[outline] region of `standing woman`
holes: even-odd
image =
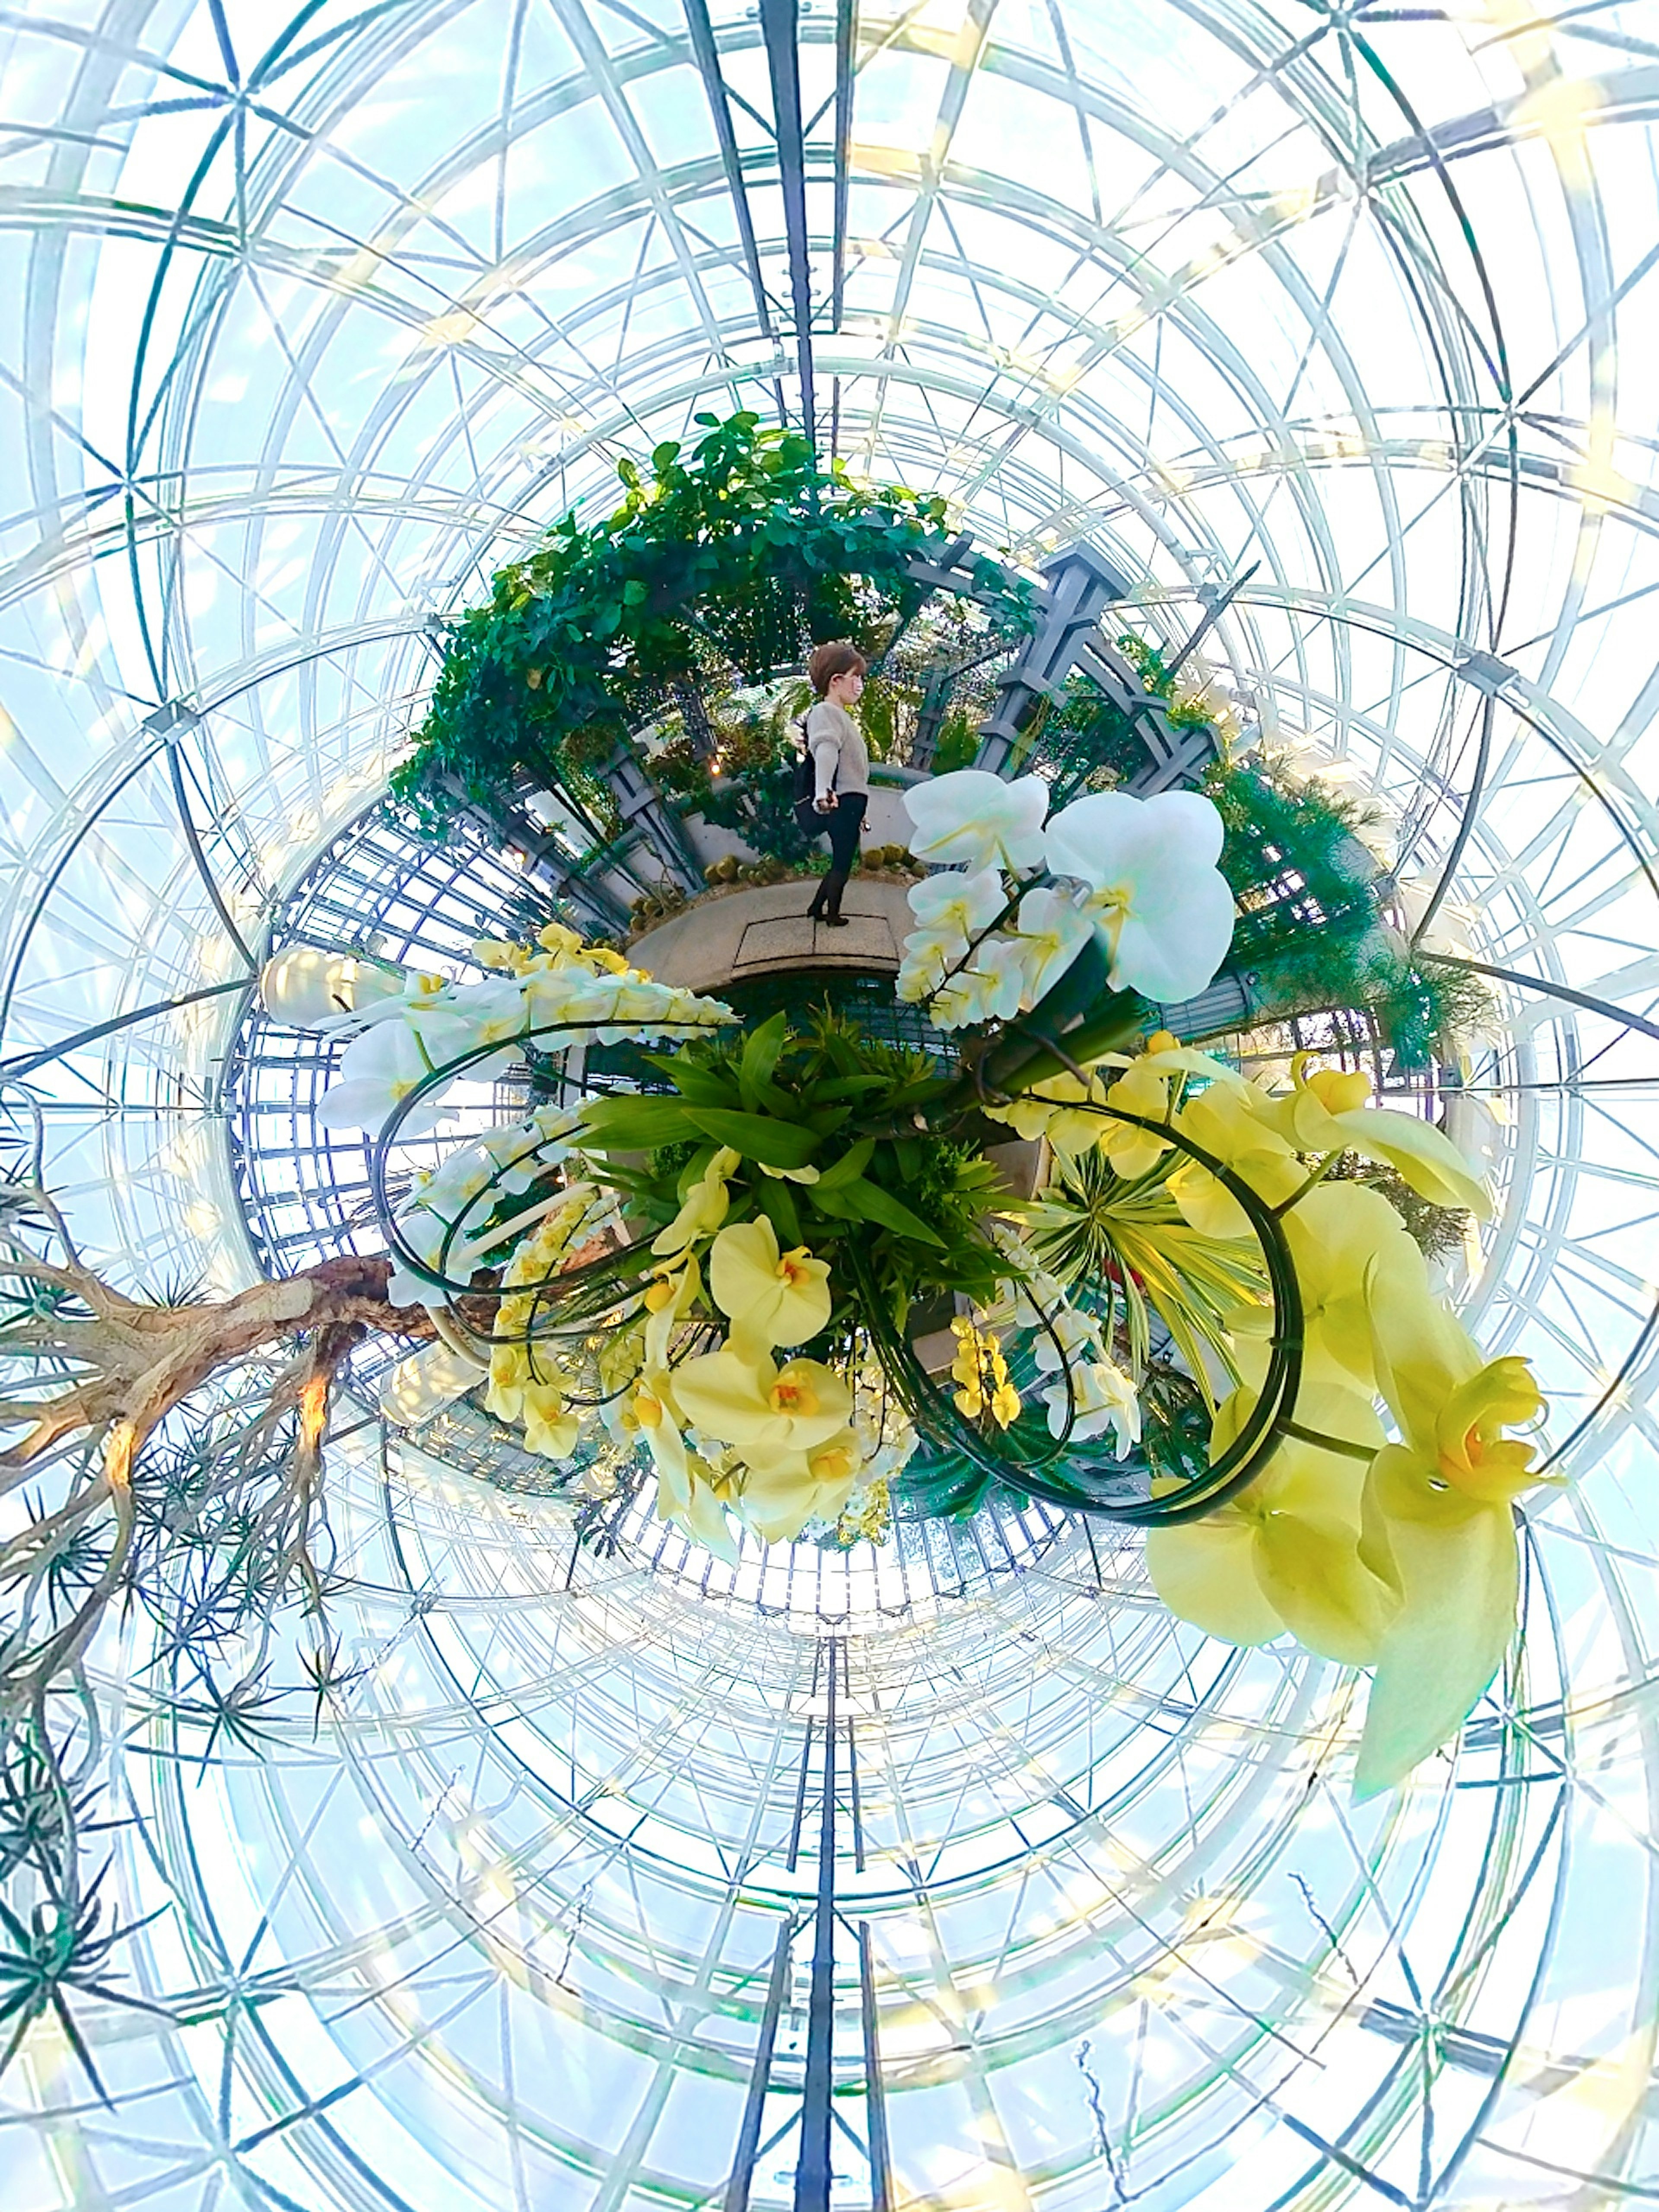
[[[831,866],[819,885],[807,913],[831,927],[846,925],[840,905],[858,850],[868,798],[868,751],[861,732],[851,712],[861,695],[867,663],[851,642],[837,641],[819,645],[810,656],[806,671],[816,700],[804,720],[807,750],[813,774],[812,815],[830,844]]]

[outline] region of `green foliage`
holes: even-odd
[[[986,1236],[981,1219],[1001,1194],[995,1175],[970,1145],[916,1132],[915,1115],[943,1098],[948,1085],[927,1054],[866,1038],[847,1020],[820,1009],[802,1030],[779,1012],[743,1037],[695,1042],[672,1054],[647,1055],[672,1090],[609,1097],[591,1103],[583,1115],[583,1148],[611,1155],[609,1172],[643,1241],[673,1218],[684,1195],[721,1146],[738,1152],[742,1164],[731,1180],[728,1222],[764,1214],[787,1248],[804,1243],[826,1260],[854,1241],[884,1287],[898,1325],[913,1303],[945,1291],[989,1299],[1007,1269]],[[853,1275],[845,1268],[836,1277],[845,1321]],[[648,1153],[645,1167],[629,1166],[617,1155]]]
[[[919,608],[926,592],[904,573],[912,556],[939,552],[945,543],[944,502],[901,488],[855,485],[841,461],[822,469],[807,440],[740,411],[726,422],[700,415],[706,434],[688,455],[674,441],[658,446],[645,468],[627,459],[617,464],[625,496],[612,514],[588,526],[567,515],[528,556],[496,573],[488,604],[467,611],[452,629],[442,668],[411,757],[394,774],[392,788],[431,824],[453,811],[459,793],[487,805],[524,781],[568,789],[573,767],[595,775],[678,685],[756,681],[799,661],[805,643],[845,635],[877,652]],[[987,559],[977,572],[999,621],[1018,635],[1032,623],[1030,588]]]
[[[1204,1236],[1187,1224],[1165,1185],[1171,1162],[1167,1155],[1140,1178],[1126,1182],[1097,1150],[1074,1161],[1061,1159],[1056,1184],[1041,1199],[1021,1205],[1034,1250],[1045,1270],[1103,1313],[1108,1334],[1121,1328],[1132,1370],[1143,1375],[1152,1355],[1149,1306],[1157,1312],[1188,1370],[1200,1382],[1212,1366],[1233,1371],[1226,1333],[1229,1316],[1237,1308],[1266,1302],[1266,1264],[1251,1243]]]
[[[1358,836],[1368,819],[1363,809],[1312,782],[1297,781],[1271,761],[1218,762],[1204,780],[1226,826],[1220,864],[1241,908],[1227,969],[1249,975],[1258,1018],[1268,1020],[1332,1008],[1367,1012],[1402,1066],[1420,1066],[1480,1013],[1485,996],[1470,977],[1431,963],[1420,964],[1383,928],[1374,884],[1377,865]]]

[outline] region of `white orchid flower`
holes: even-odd
[[[941,866],[961,864],[975,873],[1000,866],[1018,872],[1042,866],[1044,855],[1042,824],[1052,793],[1042,778],[1030,775],[1010,782],[986,770],[965,769],[932,778],[905,791],[904,805],[915,830],[909,845],[915,856]]]
[[[929,996],[928,1018],[936,1029],[945,1031],[980,1024],[991,1018],[991,1001],[1001,979],[975,967],[954,973]]]
[[[981,942],[975,954],[972,973],[978,978],[983,1012],[979,1018],[1006,1022],[1013,1019],[1030,1000],[1027,995],[1027,968],[1024,947],[1015,939],[998,934]]]
[[[1068,1406],[1074,1413],[1068,1442],[1085,1443],[1113,1428],[1117,1455],[1124,1458],[1140,1435],[1141,1410],[1130,1378],[1111,1359],[1102,1358],[1071,1364],[1068,1378],[1062,1376],[1042,1393],[1051,1434],[1059,1437],[1065,1431]]]
[[[266,963],[260,975],[260,998],[270,1019],[297,1028],[341,1025],[343,1017],[367,1022],[370,1008],[404,1000],[406,980],[404,971],[392,965],[380,966],[367,958],[302,943],[288,945]]]
[[[453,1270],[438,1268],[447,1224],[435,1215],[416,1208],[398,1217],[398,1231],[402,1240],[425,1265],[446,1273]],[[442,1294],[434,1285],[412,1272],[394,1254],[386,1290],[387,1303],[401,1310],[441,1300]]]
[[[904,939],[903,956],[895,984],[896,994],[903,1002],[913,1003],[924,1000],[943,984],[949,971],[968,957],[969,939],[955,929],[944,927],[935,930],[917,930]]]
[[[1056,1374],[1070,1364],[1078,1353],[1085,1352],[1096,1358],[1105,1358],[1098,1325],[1094,1320],[1061,1300],[1048,1309],[1045,1317],[1032,1312],[1030,1324],[1037,1332],[1032,1349],[1035,1364],[1041,1371]]]
[[[376,1024],[348,1047],[340,1063],[340,1079],[325,1093],[317,1108],[317,1119],[324,1127],[378,1131],[396,1109],[435,1067],[467,1048],[471,1034],[459,1024],[423,1023],[421,1036],[406,1022],[386,1021]],[[441,1089],[428,1097],[400,1126],[399,1135],[407,1139],[430,1132],[448,1116]]]
[[[1093,933],[1092,919],[1074,897],[1057,889],[1047,887],[1027,891],[1021,900],[1015,927],[1025,968],[1025,1009],[1034,1006],[1071,966]]]
[[[971,873],[945,871],[912,884],[907,895],[910,907],[924,933],[957,933],[969,939],[998,920],[1008,901],[1000,871],[989,866]]]
[[[1135,990],[1155,1003],[1170,1006],[1196,996],[1212,979],[1232,941],[1235,908],[1232,892],[1216,865],[1224,835],[1220,815],[1211,800],[1195,793],[1164,793],[1144,800],[1115,792],[1085,796],[1060,811],[1048,824],[1045,837],[1048,868],[1090,887],[1085,909],[1093,915],[1109,950],[1111,987]]]

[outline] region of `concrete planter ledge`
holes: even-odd
[[[800,877],[778,884],[726,891],[697,902],[635,940],[628,951],[630,962],[658,981],[717,996],[728,983],[793,969],[895,973],[900,964],[902,939],[915,925],[902,881],[852,878],[842,902],[848,926],[836,930],[815,924],[806,914],[817,879]]]

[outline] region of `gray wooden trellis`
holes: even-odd
[[[1078,544],[1043,564],[1040,625],[1000,680],[997,702],[981,727],[976,767],[1005,775],[1018,755],[1020,724],[1042,697],[1058,698],[1070,673],[1087,676],[1111,705],[1128,719],[1146,752],[1145,763],[1120,787],[1138,798],[1193,784],[1219,749],[1214,731],[1207,725],[1188,727],[1171,725],[1165,702],[1147,692],[1139,675],[1101,628],[1100,618],[1109,606],[1128,599],[1131,587],[1103,554],[1088,544]]]
[[[1145,749],[1145,762],[1121,787],[1139,797],[1193,784],[1218,749],[1210,726],[1179,727],[1170,724],[1166,703],[1151,694],[1100,624],[1107,608],[1128,599],[1131,587],[1104,555],[1085,542],[1066,549],[1043,564],[1036,599],[1038,625],[1000,678],[996,704],[981,726],[976,765],[999,774],[1017,772],[1021,723],[1042,697],[1057,698],[1073,671],[1089,677],[1109,704],[1127,719]],[[663,804],[630,742],[623,741],[602,771],[621,808],[623,827],[612,853],[630,874],[694,891],[702,886],[695,857],[672,810]],[[981,579],[970,532],[953,538],[936,556],[915,555],[905,565],[912,581],[984,606],[994,597]],[[944,717],[952,670],[925,701],[921,733],[924,753]],[[544,840],[532,858],[539,873],[551,865]]]

